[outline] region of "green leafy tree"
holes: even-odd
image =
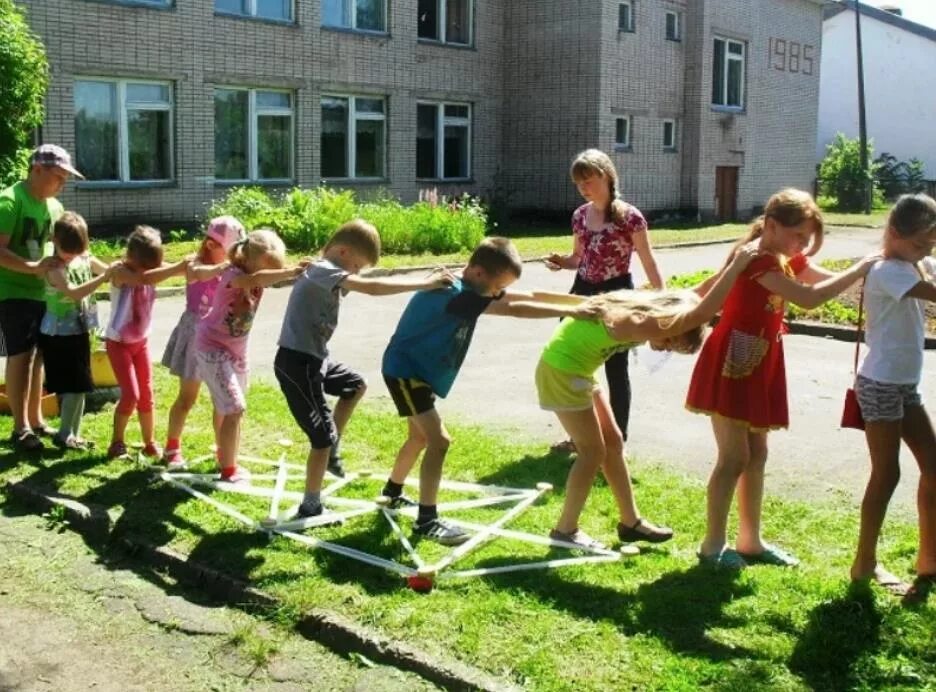
[[[43,44],[27,25],[24,15],[14,4],[13,0],[0,0],[0,88],[0,186],[6,186],[25,175],[30,133],[43,121],[43,102],[49,80],[49,68]]]
[[[924,163],[920,160],[914,157],[909,160],[906,164],[906,185],[908,192],[916,193],[926,191],[926,182],[924,168]]]
[[[841,211],[856,212],[863,210],[867,184],[874,184],[874,198],[880,199],[880,192],[875,182],[876,163],[870,163],[868,173],[862,171],[859,139],[850,139],[839,132],[832,143],[828,145],[826,155],[820,166],[819,174],[820,182],[820,194],[836,199],[836,208]],[[869,140],[868,147],[869,162],[873,154],[873,145]]]

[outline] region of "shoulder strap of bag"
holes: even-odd
[[[862,341],[863,331],[863,308],[865,285],[865,281],[863,278],[861,289],[859,302],[855,349],[854,358],[853,373],[857,379],[857,372],[860,347]]]

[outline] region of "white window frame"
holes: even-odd
[[[287,89],[233,86],[216,84],[213,90],[240,91],[248,91],[248,177],[243,179],[214,179],[224,183],[289,183],[295,181],[295,130],[296,126],[295,107],[296,99],[295,92]],[[289,116],[290,120],[290,141],[289,176],[285,178],[259,178],[258,119],[262,115]],[[256,103],[256,92],[286,93],[290,98],[290,107],[286,108],[266,106],[258,107]]]
[[[215,5],[214,12],[225,16],[243,17],[247,17],[264,21],[291,23],[295,22],[295,0],[289,0],[289,17],[284,19],[257,16],[257,0],[247,0],[247,13],[227,11],[229,10],[218,10]],[[213,6],[216,0],[211,0]]]
[[[662,122],[662,145],[664,150],[669,151],[676,151],[678,147],[678,125],[676,119],[664,119]],[[666,139],[666,126],[671,124],[672,140],[669,144]]]
[[[95,82],[116,85],[118,145],[118,180],[90,180],[89,183],[101,183],[116,182],[134,184],[163,183],[175,181],[174,142],[174,90],[172,81],[137,79],[119,79],[103,77],[90,77],[81,75],[74,78],[74,82]],[[132,109],[142,111],[167,111],[169,115],[168,178],[152,179],[130,179],[128,123],[128,114],[126,90],[128,84],[158,85],[168,88],[168,102],[164,104],[148,103],[134,104]]]
[[[619,151],[629,150],[632,148],[633,134],[633,117],[629,115],[617,115],[615,119],[614,150]],[[624,143],[618,140],[618,122],[624,122],[626,126],[626,137]]]
[[[436,107],[436,168],[437,176],[433,178],[417,178],[417,180],[462,181],[470,180],[473,174],[472,157],[473,150],[472,105],[466,102],[446,102],[419,100],[416,105],[427,105]],[[444,155],[445,125],[454,125],[458,126],[467,125],[467,174],[463,177],[446,178],[444,174]],[[445,116],[445,106],[467,107],[469,115],[465,118],[451,116]]]
[[[343,16],[350,18],[350,24],[338,24],[340,25],[322,23],[322,27],[344,29],[375,34],[388,34],[388,29],[389,16],[388,9],[388,0],[381,0],[383,12],[383,29],[358,28],[357,23],[356,0],[340,0],[343,4]]]
[[[722,41],[725,45],[724,51],[723,78],[722,86],[724,103],[717,103],[713,101],[712,105],[718,108],[737,110],[743,110],[746,96],[745,90],[747,47],[746,42],[717,35],[713,37],[714,41]],[[739,92],[739,105],[727,104],[729,89],[729,67],[732,61],[741,62]],[[741,46],[741,55],[733,54],[730,51],[731,44]],[[713,63],[715,58],[713,45]]]
[[[678,42],[682,40],[682,20],[680,12],[673,10],[668,10],[665,12],[664,31],[666,40],[674,41]],[[674,35],[670,36],[668,32],[668,20],[670,16],[674,17]]]
[[[434,0],[437,5],[437,14],[438,18],[437,29],[438,38],[417,37],[419,41],[444,44],[456,46],[467,46],[469,47],[474,45],[474,22],[475,0],[465,0],[468,4],[468,15],[469,19],[468,36],[468,43],[448,41],[446,29],[447,24],[446,19],[446,0]]]
[[[360,181],[383,180],[387,179],[387,145],[388,139],[387,112],[387,96],[362,94],[354,95],[328,92],[320,95],[319,108],[321,112],[321,100],[325,98],[339,98],[348,100],[346,156],[348,164],[347,168],[348,174],[343,177],[329,177],[328,180],[356,180]],[[382,175],[376,176],[359,177],[356,173],[356,120],[380,121],[384,123]],[[372,100],[380,100],[385,108],[381,114],[366,112],[358,114],[356,107],[357,98]]]
[[[617,23],[619,32],[635,33],[635,4],[634,0],[627,0],[618,3],[618,16]],[[626,6],[628,9],[628,22],[626,26],[621,26],[621,9]]]

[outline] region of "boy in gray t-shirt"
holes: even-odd
[[[366,383],[361,375],[329,357],[328,343],[337,325],[341,297],[351,291],[374,295],[386,295],[417,290],[430,290],[452,284],[454,278],[447,270],[437,270],[424,279],[406,278],[371,279],[357,276],[360,271],[377,263],[380,253],[380,239],[376,229],[370,224],[359,219],[347,223],[337,230],[323,250],[322,257],[308,266],[295,283],[288,302],[274,364],[274,371],[294,419],[309,439],[311,449],[307,460],[306,491],[298,512],[299,517],[317,516],[323,512],[320,493],[326,467],[336,476],[344,476],[344,470],[337,452],[338,441],[356,405],[366,391]],[[325,394],[339,397],[334,412],[328,407]]]

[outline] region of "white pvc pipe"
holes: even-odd
[[[545,536],[501,528],[491,529],[490,533],[503,537],[540,545],[584,551],[598,555],[611,556],[619,556],[621,553],[608,549],[590,548],[569,542],[556,540]],[[452,523],[476,531],[482,531],[489,528],[488,526],[446,517]]]
[[[440,482],[440,489],[473,492],[477,492],[485,494],[509,494],[511,493],[520,494],[530,493],[530,488],[516,488],[492,485],[485,485],[474,483],[442,479]],[[418,488],[419,480],[409,478],[404,481],[404,485]]]
[[[541,569],[550,569],[558,567],[591,563],[614,562],[621,558],[620,554],[613,555],[600,555],[557,559],[545,561],[499,566],[458,571],[451,571],[438,575],[438,579],[450,579],[485,576],[494,574]]]
[[[375,510],[371,507],[363,509],[358,509],[345,512],[330,512],[311,517],[299,518],[283,522],[268,528],[275,531],[299,531],[320,526],[339,523],[351,518],[372,512]]]
[[[187,485],[172,478],[172,475],[164,472],[160,475],[161,479],[199,499],[203,500],[223,513],[253,528],[258,528],[257,522],[238,511],[224,504],[219,502]]]
[[[536,494],[535,491],[522,494],[495,495],[474,499],[439,503],[437,507],[438,511],[451,511],[504,504],[511,502],[517,502]]]
[[[286,483],[288,470],[286,466],[285,457],[284,453],[280,458],[280,465],[276,476],[276,480],[271,501],[270,510],[268,515],[270,520],[275,521],[278,519],[279,507]]]
[[[351,548],[325,541],[307,535],[277,530],[275,532],[309,546],[313,548],[319,548],[375,566],[380,567],[407,577],[415,575],[416,571],[410,567]]]
[[[393,532],[399,540],[418,568],[423,568],[426,564],[416,551],[400,527],[391,514],[391,512],[383,507],[381,512],[390,525]]]

